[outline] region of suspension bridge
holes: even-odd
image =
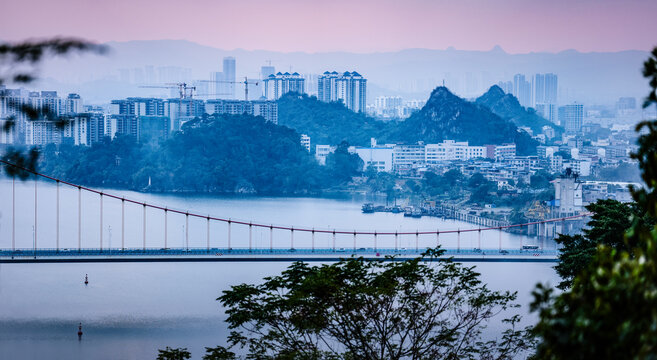
[[[28,179],[20,183],[33,182],[33,195],[16,196],[17,178],[11,177],[11,241],[0,244],[0,262],[71,262],[154,261],[332,261],[352,255],[375,259],[383,259],[392,254],[396,259],[415,258],[428,247],[442,246],[446,255],[460,261],[556,261],[557,251],[544,249],[543,244],[510,248],[503,248],[502,234],[512,229],[564,222],[590,215],[585,214],[512,225],[458,229],[445,229],[406,231],[393,230],[356,230],[298,227],[232,219],[159,205],[72,183],[21,167],[1,159],[2,164],[13,167],[28,174]],[[63,187],[67,187],[68,213],[76,212],[77,246],[71,246],[71,233],[67,237],[67,243],[63,246],[61,236]],[[39,189],[46,181],[55,185],[54,203],[40,210]],[[31,247],[17,245],[17,218],[24,225],[31,222],[32,232]],[[180,246],[171,246],[171,223],[173,216],[178,223],[183,221],[184,243]],[[126,233],[134,238],[136,231],[126,227],[126,213],[131,223],[141,222],[141,246],[126,245]],[[109,216],[119,219],[120,244],[111,244],[111,228],[103,226]],[[476,247],[463,247],[462,237],[476,235]],[[87,218],[97,216],[97,235],[92,237]],[[254,243],[254,232],[268,236],[268,246]],[[33,214],[16,206],[34,201]],[[146,221],[158,217],[156,230]],[[409,246],[400,242],[402,237],[413,245]],[[43,213],[55,219],[43,220]],[[70,209],[72,202],[76,202],[77,209]],[[69,228],[72,219],[66,219]]]

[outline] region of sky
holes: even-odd
[[[552,52],[573,49],[584,52],[599,51],[649,50],[657,44],[657,1],[653,0],[325,0],[321,1],[311,0],[111,0],[3,0],[0,10],[0,40],[9,41],[56,36],[75,36],[99,42],[141,40],[182,39],[222,49],[268,50],[286,52],[321,52],[340,51],[364,53],[394,51],[409,48],[443,49],[451,47],[462,50],[489,50],[497,44],[509,53]]]

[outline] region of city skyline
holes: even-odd
[[[110,3],[89,4],[80,0],[70,0],[54,3],[38,0],[4,3],[5,10],[0,15],[0,31],[5,41],[18,41],[28,38],[54,36],[77,36],[100,42],[167,39],[183,39],[223,49],[266,50],[288,52],[309,52],[346,51],[363,53],[393,51],[411,48],[442,49],[453,47],[464,50],[489,50],[497,45],[509,53],[556,52],[571,49],[586,52],[637,50],[648,50],[655,44],[649,36],[657,31],[657,24],[651,18],[657,9],[657,3],[641,0],[620,2],[608,0],[602,1],[585,0],[576,2],[560,1],[552,2],[509,0],[499,3],[476,0],[458,2],[415,0],[401,4],[385,1],[328,2],[285,0],[274,3],[257,0],[244,1],[239,3],[202,1],[186,4],[167,1],[157,3],[150,1],[129,2],[121,0]],[[266,26],[273,18],[295,15],[295,21],[267,27],[267,33],[258,32],[259,26],[243,26],[244,22]],[[359,17],[357,22],[350,16],[338,16],[345,9]],[[186,26],[172,26],[183,21]],[[370,16],[375,11],[377,16]]]

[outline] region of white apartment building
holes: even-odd
[[[478,158],[482,158],[486,157],[486,146],[469,146],[467,142],[457,142],[453,140],[445,140],[439,144],[427,144],[425,148],[425,160],[427,165],[435,165],[441,162],[446,161],[462,160],[463,161]]]
[[[516,156],[516,145],[514,142],[513,144],[491,145],[486,145],[486,157],[494,159],[498,161],[505,158],[511,158]]]
[[[347,108],[355,112],[366,112],[366,84],[367,80],[357,72],[345,72],[342,74],[328,71],[318,77],[318,91],[317,96],[320,101],[329,102],[342,101]]]
[[[402,171],[422,167],[426,165],[426,153],[424,144],[398,144],[393,147],[393,167],[395,171]]]
[[[291,74],[287,72],[285,73],[278,72],[278,73],[269,75],[268,77],[263,80],[264,86],[264,95],[267,100],[276,100],[286,93],[291,92],[305,93],[305,80],[299,73],[295,72]]]
[[[306,134],[301,134],[300,137],[300,144],[309,152],[310,152],[311,146],[311,138]]]

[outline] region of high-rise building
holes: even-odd
[[[209,100],[205,102],[204,112],[211,115],[216,114],[227,114],[238,115],[245,114],[262,117],[267,121],[277,124],[278,120],[278,110],[276,101],[260,100],[242,101],[244,100],[225,100],[217,99],[215,100]]]
[[[526,80],[524,75],[520,74],[516,74],[514,77],[513,86],[513,94],[518,100],[521,106],[528,107],[532,105],[531,98],[531,84]]]
[[[536,113],[555,124],[558,124],[557,105],[548,103],[538,103],[535,105]]]
[[[581,132],[583,121],[583,104],[570,104],[559,108],[559,117],[560,125],[565,128],[566,133],[571,134],[577,134]]]
[[[533,98],[532,102],[534,107],[538,104],[557,104],[558,82],[557,75],[550,73],[545,74],[536,74],[534,75],[532,87],[533,91]]]
[[[366,112],[366,79],[357,72],[346,72],[340,75],[336,72],[327,72],[318,77],[318,99],[325,102],[342,101],[346,107],[355,112]]]
[[[267,100],[278,100],[284,93],[292,92],[305,93],[305,79],[301,75],[296,72],[292,74],[287,72],[283,74],[279,72],[276,75],[272,74],[263,80],[264,84],[264,95]]]
[[[227,82],[225,90],[228,95],[228,98],[233,99],[235,98],[235,85],[234,83],[236,79],[236,62],[234,57],[223,57],[223,80]]]
[[[501,81],[497,84],[505,93],[509,94],[513,94],[513,82],[509,81]]]
[[[545,90],[544,94],[545,94],[544,102],[548,104],[558,104],[558,97],[557,99],[558,91],[558,78],[556,74],[551,73],[547,73],[545,76]]]
[[[268,66],[262,66],[260,72],[261,80],[265,80],[266,79],[271,75],[275,74],[275,67],[270,65]]]

